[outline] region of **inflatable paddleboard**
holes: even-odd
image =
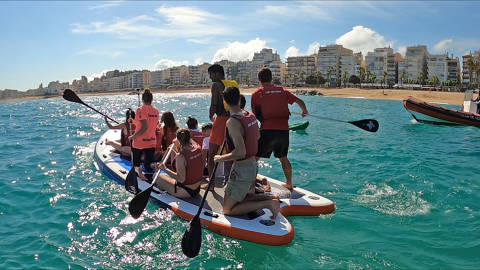
[[[291,192],[282,186],[282,182],[265,176],[271,185],[271,194],[279,195],[281,202],[281,212],[274,221],[270,218],[271,214],[270,209],[262,209],[240,216],[227,216],[222,214],[222,204],[225,186],[222,185],[222,181],[215,181],[214,191],[209,192],[203,209],[200,216],[201,224],[208,229],[219,234],[230,237],[267,245],[282,245],[290,243],[294,237],[294,229],[285,216],[328,214],[334,211],[335,207],[333,202],[319,195],[297,187]],[[123,185],[131,166],[130,161],[121,157],[111,146],[105,144],[105,140],[120,140],[120,130],[109,130],[102,135],[96,144],[94,152],[94,159],[99,169],[110,178]],[[154,188],[151,197],[164,207],[168,208],[181,218],[191,220],[198,210],[202,198],[204,194],[204,189],[196,197],[185,199],[176,198],[161,190]],[[150,184],[138,178],[138,186],[141,191],[148,188]]]

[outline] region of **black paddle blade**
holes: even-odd
[[[202,235],[201,226],[200,222],[199,215],[195,215],[190,224],[190,227],[185,232],[182,239],[181,245],[183,253],[189,258],[193,258],[197,256],[200,250],[202,239]]]
[[[79,98],[77,94],[70,89],[65,89],[63,93],[63,98],[68,101],[77,103],[84,104],[84,102]]]
[[[140,217],[146,206],[149,200],[151,193],[153,189],[153,185],[151,185],[151,186],[144,190],[138,194],[130,201],[128,209],[131,216],[136,219]]]
[[[133,166],[132,168],[127,175],[125,182],[125,189],[129,192],[134,194],[138,194],[137,175]]]
[[[348,122],[348,123],[352,124],[364,130],[371,132],[375,132],[378,130],[379,126],[379,124],[377,120],[373,119],[365,119],[363,120],[354,121]]]

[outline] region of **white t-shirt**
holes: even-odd
[[[202,145],[202,149],[204,150],[208,150],[209,148],[209,137],[204,137]]]
[[[218,166],[215,175],[216,178],[220,178],[224,177],[225,172],[224,171],[224,162],[220,162]],[[203,140],[202,147],[203,150],[208,150],[209,148],[209,137],[205,137]]]

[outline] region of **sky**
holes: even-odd
[[[479,29],[480,1],[423,1],[340,1],[336,2],[320,1],[281,1],[277,2],[235,1],[186,1],[56,1],[0,1],[0,89],[26,90],[36,88],[42,83],[45,87],[51,81],[70,82],[84,75],[90,80],[109,70],[149,69],[153,71],[183,64],[192,65],[224,59],[235,61],[252,59],[253,53],[265,48],[272,48],[284,60],[289,56],[312,54],[320,45],[339,44],[356,52],[361,51],[364,55],[375,48],[389,46],[404,55],[407,46],[426,45],[430,53],[448,53],[460,57],[468,52],[480,49],[480,33]]]

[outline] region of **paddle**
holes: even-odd
[[[110,120],[118,124],[120,123],[113,119],[99,111],[89,105],[85,103],[79,98],[77,94],[70,89],[65,89],[63,93],[63,98],[68,101],[78,103],[84,105],[98,113],[106,117]]]
[[[146,206],[150,197],[150,195],[156,182],[158,178],[158,176],[161,170],[159,168],[153,179],[153,181],[151,185],[146,189],[139,193],[130,201],[128,209],[132,217],[136,219],[140,217]],[[174,147],[174,144],[172,143],[169,150],[165,156],[162,161],[164,164],[169,157]]]
[[[124,184],[127,191],[132,193],[136,195],[138,191],[137,174],[135,170],[133,154],[133,151],[131,150],[131,168],[127,176]],[[133,148],[133,140],[130,140],[131,149]],[[132,131],[132,127],[131,123],[129,123],[130,127],[130,131]]]
[[[339,120],[331,118],[320,116],[315,115],[307,114],[309,116],[321,119],[333,121],[340,122],[348,123],[356,126],[364,130],[371,132],[375,132],[379,129],[379,124],[377,120],[373,119],[366,119],[355,121],[349,121]],[[295,112],[291,112],[291,113],[299,115],[301,115],[301,113]]]
[[[202,240],[202,236],[201,225],[199,217],[207,196],[211,186],[214,181],[214,177],[218,166],[218,162],[216,162],[212,173],[210,176],[210,180],[196,214],[191,221],[189,228],[185,232],[182,238],[181,246],[183,252],[187,257],[192,258],[197,256],[200,250]],[[226,141],[224,141],[221,147],[220,153],[222,153],[225,146]]]

